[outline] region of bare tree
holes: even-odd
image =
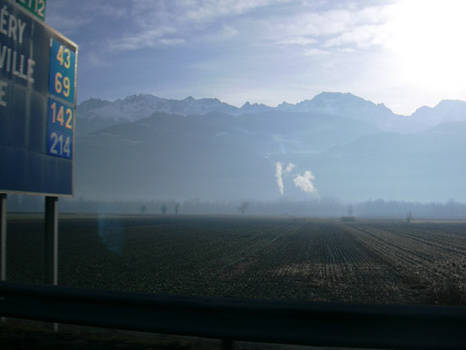
[[[242,202],[240,206],[239,205],[238,210],[242,213],[240,214],[245,214],[245,213],[249,206],[249,202],[243,201],[245,202]]]
[[[178,215],[180,207],[180,203],[176,202],[174,207],[175,215]]]
[[[144,214],[146,212],[147,208],[148,207],[144,204],[143,204],[140,209],[141,213]]]
[[[162,204],[160,208],[162,214],[165,215],[167,213],[167,209],[168,209],[166,204]]]
[[[408,224],[409,223],[410,223],[412,219],[412,214],[411,209],[407,214],[406,220]]]

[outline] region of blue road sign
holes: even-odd
[[[0,192],[14,192],[61,196],[69,196],[73,194],[73,177],[76,119],[77,46],[45,24],[13,1],[7,0],[0,0]]]

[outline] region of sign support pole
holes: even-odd
[[[47,196],[45,199],[45,225],[44,248],[45,285],[46,284],[58,285],[58,197],[51,197]],[[54,322],[53,326],[54,332],[58,332],[58,324]]]
[[[0,193],[0,281],[6,281],[7,265],[6,267],[7,261],[7,195],[3,193]],[[1,317],[0,320],[5,323],[6,317]]]
[[[57,285],[58,281],[58,197],[45,197],[45,225],[44,248],[45,283],[48,284]]]
[[[6,281],[7,268],[6,263],[7,265],[7,195],[0,192],[0,255],[1,259],[0,264],[0,281]]]

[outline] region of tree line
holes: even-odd
[[[92,213],[159,215],[259,215],[282,216],[331,217],[347,216],[349,206],[354,217],[380,218],[397,218],[408,219],[427,218],[466,219],[466,203],[457,202],[453,199],[443,202],[424,203],[404,201],[388,201],[381,199],[352,203],[341,201],[337,199],[325,198],[306,201],[289,201],[285,200],[269,201],[255,201],[251,200],[239,201],[205,201],[196,198],[182,201],[172,200],[139,200],[129,201],[117,200],[109,201],[89,199],[80,197],[72,199],[60,199],[59,203],[60,213]],[[44,212],[44,197],[9,195],[8,200],[8,211],[13,212]]]

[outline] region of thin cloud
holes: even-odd
[[[298,37],[294,37],[281,40],[277,42],[278,44],[283,45],[292,45],[305,46],[313,44],[315,44],[318,42],[315,38],[299,36]]]
[[[174,46],[181,45],[185,43],[185,40],[181,38],[165,38],[160,40],[160,43],[167,46]]]
[[[387,11],[383,11],[385,5],[373,6],[356,6],[354,1],[349,2],[325,3],[326,9],[317,3],[296,2],[289,0],[145,0],[95,2],[85,6],[86,12],[82,11],[83,6],[78,6],[69,1],[65,0],[66,5],[56,5],[50,9],[50,23],[69,34],[89,25],[96,19],[109,18],[116,24],[121,23],[120,28],[126,28],[123,32],[115,30],[111,39],[112,32],[106,32],[107,38],[103,40],[111,51],[130,51],[161,46],[183,45],[191,42],[228,40],[239,36],[241,31],[243,42],[253,44],[269,44],[283,46],[302,46],[308,49],[303,51],[304,56],[314,56],[349,47],[361,48],[380,43],[383,30],[379,23],[385,23]],[[77,10],[73,12],[73,18],[64,14],[64,9],[71,6]],[[286,2],[286,12],[282,9]]]
[[[293,45],[312,46],[303,52],[305,56],[314,56],[333,52],[342,52],[345,48],[360,49],[383,45],[387,35],[386,25],[389,20],[390,4],[382,2],[380,4],[363,7],[355,6],[351,4],[337,9],[327,9],[318,11],[311,9],[307,12],[297,12],[281,17],[276,17],[274,21],[263,20],[270,34],[276,34],[274,43],[278,45]]]
[[[218,1],[208,0],[182,0],[177,2],[164,0],[159,1],[133,0],[131,17],[136,25],[135,29],[129,30],[127,34],[110,43],[111,50],[134,50],[155,47],[159,45],[165,45],[182,44],[188,42],[189,38],[212,40],[219,36],[223,39],[234,37],[238,32],[234,26],[227,24],[229,20],[233,20],[256,9],[283,3],[291,0],[222,0]],[[213,25],[221,33],[217,35],[211,35]]]
[[[101,55],[94,52],[91,52],[85,56],[89,65],[95,68],[109,67],[110,65],[109,61],[104,59],[103,59]]]
[[[55,28],[65,35],[72,36],[75,32],[88,25],[92,23],[92,18],[83,16],[75,16],[71,17],[64,15],[55,13],[51,11],[49,11],[53,13],[47,13],[47,23],[54,28]]]
[[[326,56],[330,54],[330,52],[329,51],[317,48],[315,48],[305,49],[304,54],[306,56]]]
[[[369,48],[375,46],[379,46],[383,44],[384,33],[384,27],[381,25],[361,25],[349,31],[337,36],[330,39],[326,40],[323,46],[327,48],[331,48],[335,47],[338,48],[349,47],[355,49],[364,49]]]
[[[110,43],[109,48],[116,51],[127,51],[136,50],[142,48],[154,47],[160,44],[166,44],[170,38],[165,37],[168,35],[172,35],[176,33],[176,29],[173,27],[158,27],[150,30],[142,31],[136,35],[130,36],[125,37],[114,41]]]
[[[124,0],[120,0],[91,2],[86,2],[84,6],[82,3],[69,0],[64,0],[56,2],[51,2],[47,3],[46,22],[54,28],[67,35],[72,35],[83,28],[97,22],[100,22],[104,17],[113,21],[118,21],[128,15],[128,9],[127,4]]]
[[[255,9],[281,3],[288,2],[283,0],[231,0],[209,1],[201,1],[184,1],[185,6],[190,9],[185,14],[187,19],[199,22],[208,21],[222,17],[228,17],[242,14]]]
[[[241,33],[238,29],[231,25],[223,25],[222,27],[217,30],[213,33],[208,33],[199,38],[200,41],[208,43],[214,43],[223,42],[231,39],[238,36]]]

